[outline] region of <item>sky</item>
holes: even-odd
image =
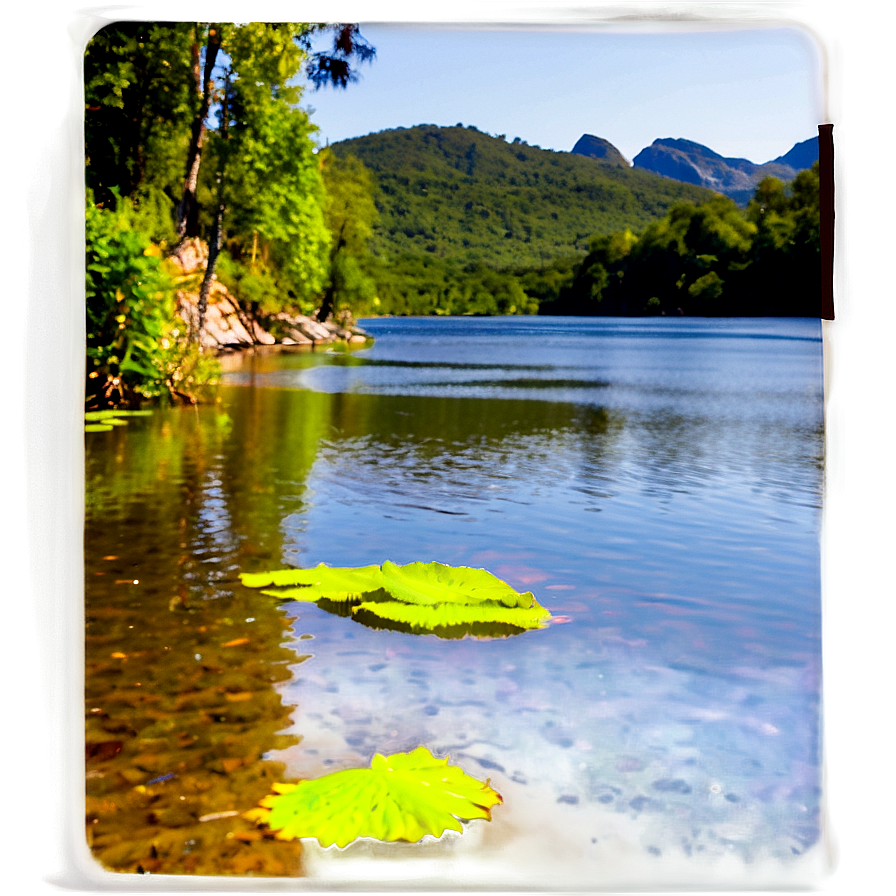
[[[309,88],[304,97],[323,144],[382,130],[419,124],[454,125],[459,122],[548,149],[570,151],[581,134],[589,133],[609,140],[629,160],[658,138],[685,138],[705,145],[724,156],[765,162],[784,154],[796,143],[817,135],[817,125],[824,120],[821,52],[807,32],[797,28],[624,31],[523,27],[378,25],[361,23],[362,34],[377,48],[375,62],[359,67],[360,80],[343,90]]]

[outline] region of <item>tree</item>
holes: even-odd
[[[228,241],[228,249],[239,259],[258,254],[276,271],[279,299],[269,296],[265,311],[274,312],[293,305],[309,312],[324,281],[330,240],[324,219],[325,192],[314,140],[314,129],[306,112],[297,106],[302,89],[289,83],[302,64],[304,53],[290,28],[256,23],[242,26],[234,32],[229,47],[233,77],[228,136],[225,140],[223,126],[215,134],[217,151],[226,155],[227,213],[233,235]]]
[[[766,306],[770,298],[768,284],[775,283],[774,300],[781,313],[804,316],[816,316],[820,313],[821,289],[819,176],[817,162],[811,169],[800,172],[791,184],[787,185],[773,178],[766,178],[759,185],[747,209],[747,216],[757,229],[751,252],[751,274],[748,285],[755,303]]]
[[[334,311],[338,299],[364,301],[374,299],[376,286],[373,280],[363,269],[370,260],[369,243],[378,214],[373,197],[374,184],[372,174],[356,157],[349,155],[339,156],[324,150],[321,161],[326,193],[325,217],[326,225],[332,236],[326,285],[316,317],[321,322],[326,321]]]
[[[201,97],[193,123],[182,199],[178,210],[177,231],[182,238],[198,229],[197,204],[200,165],[207,132],[206,118],[213,100],[219,102],[218,127],[213,135],[217,160],[213,221],[209,243],[209,255],[200,298],[199,332],[203,327],[205,304],[222,241],[225,210],[232,213],[232,219],[243,238],[229,241],[238,256],[245,253],[245,235],[252,233],[253,263],[260,239],[263,252],[278,272],[282,306],[297,306],[308,312],[325,281],[330,237],[323,218],[324,190],[308,115],[297,106],[303,90],[295,82],[303,67],[315,87],[329,83],[342,88],[357,77],[351,66],[353,55],[364,61],[372,58],[375,51],[361,37],[356,25],[322,26],[303,23],[250,23],[241,25],[208,24]],[[312,51],[312,36],[328,29],[335,31],[334,45],[330,53]],[[215,88],[215,63],[222,59],[223,86]],[[268,311],[281,310],[268,303]]]
[[[364,40],[357,24],[324,25],[307,23],[252,23],[241,25],[207,24],[196,27],[198,32],[204,30],[205,40],[203,73],[200,77],[200,57],[198,40],[191,46],[192,66],[198,100],[192,124],[182,197],[178,209],[176,230],[179,236],[196,235],[196,194],[204,140],[207,130],[207,119],[216,87],[215,68],[221,48],[230,57],[229,74],[235,83],[241,76],[239,62],[245,63],[247,67],[265,69],[269,77],[258,86],[267,86],[282,101],[298,100],[300,89],[288,85],[304,67],[308,78],[318,88],[329,84],[343,88],[358,78],[353,63],[373,60],[376,50]],[[334,32],[333,46],[329,52],[312,50],[314,37],[325,31]],[[250,51],[240,57],[240,49]]]
[[[118,22],[105,27],[93,37],[85,52],[85,112],[86,184],[98,205],[110,208],[116,201],[115,196],[132,197],[137,205],[156,207],[153,219],[144,221],[157,240],[171,234],[171,209],[182,189],[181,167],[188,140],[188,129],[194,101],[191,91],[190,47],[193,41],[193,26],[181,23]]]
[[[200,75],[200,58],[198,33],[191,44],[191,66],[199,102],[192,122],[190,142],[187,155],[186,172],[182,196],[177,211],[176,231],[179,238],[183,238],[188,232],[188,226],[194,232],[197,228],[197,207],[196,196],[203,144],[207,129],[207,118],[213,97],[215,64],[222,44],[221,24],[212,23],[207,26],[204,68]],[[200,26],[194,26],[198,32]]]

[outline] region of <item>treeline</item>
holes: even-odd
[[[720,195],[698,205],[680,204],[661,220],[649,225],[637,236],[629,230],[593,238],[590,251],[575,272],[572,282],[562,287],[555,300],[541,303],[540,313],[580,315],[626,315],[679,314],[699,316],[820,316],[821,292],[819,176],[817,161],[812,169],[801,172],[789,186],[771,177],[760,182],[745,211],[737,207],[734,201]]]
[[[299,105],[303,84],[345,86],[355,79],[357,65],[375,54],[354,25],[318,25],[306,23],[118,23],[105,27],[91,40],[85,55],[85,136],[87,204],[87,406],[136,402],[165,395],[189,398],[213,373],[213,364],[198,348],[212,278],[217,277],[234,293],[248,316],[316,312],[320,320],[330,315],[342,299],[372,297],[375,288],[354,257],[365,252],[374,210],[370,178],[363,166],[318,150],[310,117]],[[208,264],[198,282],[178,283],[166,256],[183,240],[200,237],[208,246]],[[198,327],[189,328],[177,315],[175,292],[178,287],[198,292]]]

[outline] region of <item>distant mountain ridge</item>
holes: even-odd
[[[629,167],[631,163],[627,160],[615,146],[605,139],[588,134],[584,134],[576,143],[571,153],[597,159],[603,162]]]
[[[688,140],[668,138],[657,139],[633,158],[633,167],[653,172],[672,179],[705,187],[727,195],[740,204],[746,204],[762,179],[771,176],[787,182],[795,178],[799,171],[809,168],[818,159],[818,138],[814,137],[795,145],[788,153],[768,162],[759,165],[746,159],[724,157],[705,146]]]

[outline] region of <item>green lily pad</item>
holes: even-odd
[[[429,605],[448,603],[471,605],[487,602],[497,602],[509,607],[530,607],[535,598],[530,592],[518,593],[509,585],[486,570],[466,567],[452,567],[437,562],[425,563],[412,563],[401,567],[387,560],[382,566],[384,586],[395,598],[406,603]]]
[[[150,416],[153,412],[149,410],[120,410],[106,409],[108,410],[84,412],[85,425],[84,432],[104,432],[111,431],[114,427],[127,425],[126,417]]]
[[[108,418],[138,417],[143,416],[150,416],[153,412],[149,410],[117,410],[110,409],[106,410],[85,412],[85,420],[91,422],[106,420]]]
[[[459,626],[469,626],[475,623],[499,623],[523,629],[534,629],[542,627],[552,614],[534,600],[532,608],[508,607],[495,603],[487,603],[471,606],[449,603],[430,606],[421,606],[394,601],[368,601],[353,607],[353,612],[370,612],[381,618],[409,625],[413,629],[433,630],[440,627]]]
[[[422,746],[410,752],[374,756],[369,768],[346,770],[296,784],[275,785],[275,792],[262,800],[259,808],[246,813],[246,817],[267,824],[280,839],[316,838],[322,846],[344,847],[361,837],[380,840],[417,842],[429,834],[438,839],[447,829],[463,833],[462,822],[477,819],[490,820],[492,807],[502,802],[502,797],[486,783],[473,778],[456,766],[448,765],[448,759],[438,759]]]
[[[244,586],[256,588],[276,587],[283,590],[263,592],[288,599],[315,601],[324,596],[334,600],[340,595],[350,595],[358,597],[365,593],[374,592],[383,586],[381,568],[375,565],[355,568],[332,568],[321,564],[313,569],[301,570],[279,570],[253,574],[243,573],[240,577]]]
[[[307,570],[277,570],[241,575],[241,582],[248,587],[264,589],[262,593],[284,600],[315,602],[322,609],[351,617],[362,624],[378,628],[389,627],[418,634],[431,633],[441,637],[500,637],[542,627],[551,618],[549,612],[537,602],[531,592],[519,592],[486,570],[466,567],[454,567],[439,563],[413,563],[402,566],[386,561],[381,567],[331,568],[323,565]],[[395,625],[377,624],[376,619]]]

